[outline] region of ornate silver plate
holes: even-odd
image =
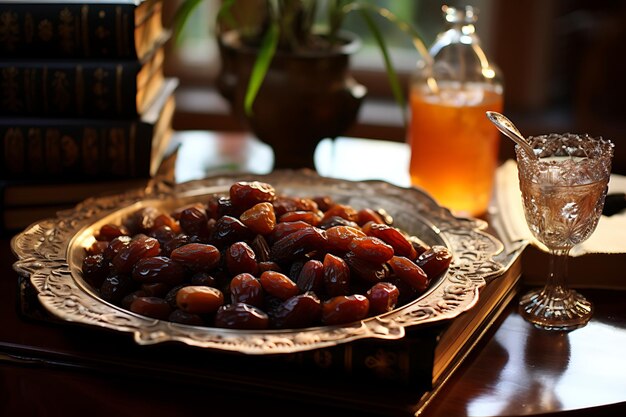
[[[487,225],[483,220],[456,218],[448,210],[440,207],[429,197],[417,189],[398,187],[382,181],[355,182],[321,177],[310,171],[277,171],[267,175],[237,175],[214,177],[171,186],[161,183],[153,183],[144,190],[134,190],[124,194],[86,200],[71,210],[59,213],[57,218],[43,220],[30,226],[12,239],[12,249],[19,259],[14,264],[15,271],[29,277],[41,303],[50,313],[63,320],[133,333],[136,343],[144,345],[168,341],[178,341],[189,345],[250,354],[265,354],[298,352],[366,338],[399,339],[405,335],[405,328],[451,319],[472,307],[478,300],[480,288],[490,279],[504,272],[506,266],[496,259],[504,247],[500,241],[484,231]],[[194,201],[202,201],[208,194],[227,193],[231,183],[241,180],[258,180],[270,183],[281,193],[296,196],[310,196],[326,195],[357,208],[384,208],[394,219],[394,225],[420,238],[430,245],[444,245],[452,251],[454,259],[447,272],[433,283],[427,292],[417,299],[388,313],[350,324],[289,330],[246,331],[184,325],[140,316],[104,301],[81,277],[81,266],[86,250],[94,241],[94,234],[104,223],[119,222],[134,211],[144,206],[173,209]]]

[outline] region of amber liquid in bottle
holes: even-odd
[[[410,172],[412,184],[426,190],[441,205],[460,215],[479,216],[485,213],[491,197],[494,180],[494,173],[497,166],[500,136],[497,130],[485,116],[485,111],[495,111],[502,112],[503,100],[501,93],[488,84],[472,83],[464,86],[440,83],[438,94],[433,94],[425,87],[413,86],[410,97],[411,111],[409,138],[411,148]]]

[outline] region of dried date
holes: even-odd
[[[369,226],[367,234],[378,238],[393,247],[395,256],[403,256],[414,261],[417,257],[417,252],[411,243],[404,234],[397,229],[388,225],[369,222]]]
[[[298,294],[299,290],[295,282],[292,281],[289,277],[282,273],[274,271],[264,271],[259,278],[263,290],[269,294],[282,300],[285,300],[293,296]]]
[[[396,276],[413,288],[419,291],[425,291],[428,286],[429,280],[428,276],[419,266],[409,259],[401,256],[395,256],[388,262]]]
[[[88,255],[83,259],[82,266],[82,274],[85,281],[94,287],[98,288],[102,283],[108,274],[109,272],[109,264],[102,254]]]
[[[255,234],[237,218],[229,216],[223,216],[216,221],[212,230],[211,236],[209,240],[213,244],[219,247],[225,247],[238,241],[247,240]]]
[[[231,303],[244,303],[255,306],[261,307],[263,303],[263,288],[260,281],[255,278],[252,274],[246,273],[242,273],[233,277],[233,278],[230,282],[230,291]]]
[[[214,326],[224,328],[250,330],[263,330],[269,328],[269,316],[265,312],[258,308],[244,303],[234,303],[219,308],[215,316]]]
[[[143,283],[166,283],[174,285],[182,283],[185,277],[185,268],[178,262],[170,258],[162,256],[151,257],[143,258],[136,262],[133,268],[132,277],[137,281]]]
[[[256,274],[258,270],[258,266],[255,253],[251,247],[246,242],[240,241],[230,245],[225,254],[227,269],[233,276],[242,273]]]
[[[322,310],[320,301],[314,293],[307,293],[294,296],[286,300],[275,308],[270,315],[272,327],[279,328],[301,328],[313,325],[320,321]]]
[[[264,235],[271,233],[276,224],[276,216],[272,204],[268,202],[263,202],[255,205],[241,214],[239,218],[243,224],[249,228],[254,233]]]
[[[179,309],[174,309],[168,317],[168,320],[175,323],[190,325],[200,326],[204,324],[204,321],[200,315],[187,312],[183,310]]]
[[[364,319],[369,314],[369,300],[363,295],[356,294],[354,295],[345,295],[333,297],[322,303],[322,323],[329,325],[334,325],[353,322]]]
[[[171,259],[175,260],[189,269],[196,272],[205,272],[210,271],[219,264],[221,257],[219,250],[213,245],[198,243],[189,243],[173,250],[171,254]]]
[[[111,261],[114,268],[119,272],[125,274],[130,273],[137,262],[141,259],[146,257],[157,256],[160,252],[160,244],[156,239],[149,237],[143,234],[139,234],[132,238],[132,240],[126,245],[121,248]]]
[[[179,222],[184,233],[191,236],[196,236],[202,239],[208,238],[209,234],[208,217],[204,209],[197,206],[193,206],[183,210],[180,214]]]
[[[127,275],[114,274],[106,277],[99,289],[100,296],[105,300],[116,304],[120,302],[125,295],[135,290],[136,286],[133,280]]]
[[[358,228],[347,226],[334,226],[326,229],[326,234],[328,243],[328,247],[330,251],[346,252],[350,250],[350,244],[355,238],[364,237],[367,235]]]
[[[367,236],[365,237],[359,237],[352,240],[349,245],[349,249],[356,257],[368,262],[381,264],[389,260],[395,253],[394,248],[376,237]]]
[[[100,228],[99,232],[95,236],[96,240],[101,241],[110,241],[117,237],[122,236],[129,236],[130,232],[127,227],[121,225],[109,224],[105,224]]]
[[[138,297],[134,300],[132,302],[130,306],[130,310],[135,313],[153,318],[165,320],[170,316],[171,308],[165,300],[161,298],[150,296]]]
[[[299,272],[296,283],[301,292],[308,292],[310,291],[319,294],[323,288],[324,282],[324,266],[322,262],[318,260],[312,259],[303,264],[303,265]]]
[[[347,295],[350,290],[350,271],[348,266],[342,258],[329,253],[325,255],[323,263],[323,279],[325,292],[330,296]]]
[[[307,227],[301,229],[279,239],[270,249],[270,255],[273,260],[279,263],[286,261],[290,261],[305,253],[318,249],[324,249],[326,246],[326,236],[324,231],[313,226],[307,225]]]
[[[259,203],[268,202],[272,202],[276,197],[276,193],[274,187],[269,184],[258,181],[247,182],[241,181],[232,185],[229,191],[230,199],[233,205],[242,209],[247,209]]]
[[[421,267],[428,276],[435,277],[441,274],[448,268],[452,261],[452,254],[445,246],[435,245],[430,248],[421,254],[417,260],[417,264]]]
[[[351,275],[364,281],[370,283],[374,283],[379,282],[388,278],[390,274],[389,269],[385,263],[372,263],[359,257],[352,252],[347,252],[343,258],[350,269]]]
[[[389,282],[380,282],[375,284],[367,291],[366,296],[369,301],[369,312],[374,315],[376,315],[388,312],[394,309],[398,301],[400,292],[398,288],[393,284]]]
[[[100,291],[102,298],[144,316],[191,325],[211,325],[234,329],[299,328],[324,324],[331,325],[357,321],[369,316],[383,314],[413,299],[426,290],[432,277],[442,273],[450,264],[452,256],[445,247],[430,247],[417,237],[408,235],[392,225],[393,220],[384,210],[358,209],[338,203],[327,197],[308,198],[279,196],[270,184],[252,181],[232,184],[228,196],[211,196],[205,204],[194,203],[167,213],[148,206],[134,212],[119,226],[108,224],[101,227],[96,242],[83,260],[83,277]]]
[[[204,286],[186,286],[179,289],[176,294],[176,304],[180,309],[189,313],[200,314],[204,314],[213,313],[224,304],[224,297],[222,292],[216,288]]]

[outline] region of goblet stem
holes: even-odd
[[[584,326],[592,316],[593,311],[592,304],[576,291],[569,288],[566,282],[567,276],[567,264],[569,253],[569,248],[565,249],[550,250],[550,272],[545,286],[541,289],[534,290],[524,295],[520,300],[519,311],[522,316],[537,327],[549,330],[572,330]]]
[[[543,291],[545,292],[547,297],[551,299],[560,299],[568,296],[569,291],[570,291],[566,283],[568,259],[570,248],[564,249],[550,249],[549,270],[549,276]]]

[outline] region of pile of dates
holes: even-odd
[[[366,208],[357,210],[349,205],[336,203],[329,197],[302,198],[278,195],[272,185],[262,182],[234,182],[227,195],[209,197],[207,202],[188,205],[169,213],[149,206],[134,212],[119,225],[107,223],[97,231],[94,244],[88,249],[82,265],[83,278],[107,301],[138,314],[153,318],[191,325],[238,329],[279,329],[348,323],[387,312],[414,299],[428,288],[430,281],[446,270],[453,257],[444,246],[428,246],[416,236],[411,236],[393,226],[392,219],[385,211]]]

